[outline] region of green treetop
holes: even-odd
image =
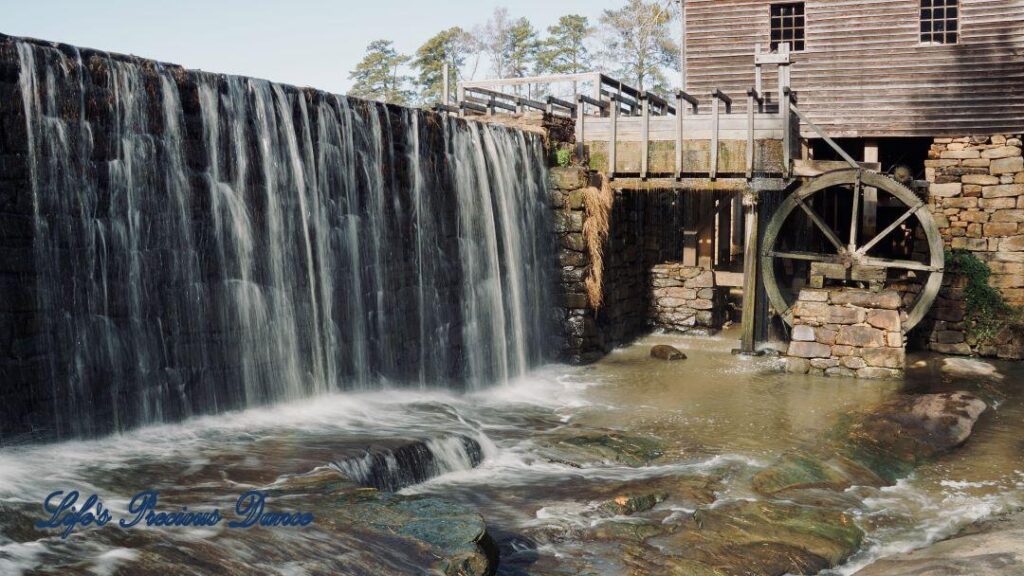
[[[544,42],[538,56],[537,63],[538,71],[543,73],[566,74],[573,74],[587,71],[591,68],[592,60],[591,55],[585,44],[592,32],[588,18],[578,15],[567,15],[560,18],[557,25],[548,28],[548,37]]]
[[[447,63],[449,67],[449,83],[453,88],[468,57],[474,50],[474,40],[471,35],[460,27],[453,27],[437,34],[428,40],[417,50],[412,64],[418,71],[416,82],[420,90],[420,101],[426,103],[438,102],[442,100],[443,74],[443,66]]]
[[[375,40],[368,45],[364,58],[348,76],[354,83],[348,94],[356,97],[397,104],[407,104],[412,96],[406,87],[410,79],[406,76],[399,74],[399,68],[410,60],[408,56],[399,54],[394,48],[393,43],[387,40]]]

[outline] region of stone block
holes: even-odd
[[[831,356],[831,347],[826,345],[815,342],[804,342],[792,341],[789,346],[787,355],[803,358],[827,358]]]
[[[829,294],[827,290],[808,289],[804,289],[800,291],[798,299],[802,301],[813,302],[827,302],[829,298]]]
[[[786,371],[790,373],[803,374],[807,374],[810,368],[810,363],[807,359],[794,357],[790,357],[786,359]]]
[[[714,274],[711,270],[701,271],[700,274],[690,279],[685,281],[684,285],[689,288],[697,288],[714,287]]]
[[[1011,236],[1001,239],[999,243],[999,250],[1004,251],[1020,251],[1024,250],[1024,235],[1017,235],[1015,236]]]
[[[992,160],[981,158],[976,159],[968,159],[962,160],[961,164],[965,167],[984,168],[990,167]]]
[[[834,304],[850,304],[867,308],[898,309],[901,303],[900,295],[894,291],[871,292],[864,290],[843,290],[832,292],[831,299]]]
[[[855,324],[863,322],[865,317],[865,310],[857,307],[847,306],[830,306],[827,321],[832,324]]]
[[[962,184],[958,182],[957,183],[931,184],[929,188],[929,192],[931,196],[945,198],[959,196],[962,192]]]
[[[825,370],[839,366],[840,361],[836,358],[816,358],[810,360],[810,364],[812,368],[816,368],[818,369]]]
[[[867,379],[880,379],[899,378],[903,376],[902,370],[888,368],[874,367],[870,367],[863,368],[857,371],[857,377]]]
[[[934,342],[929,345],[930,350],[944,354],[963,355],[971,355],[972,353],[971,347],[967,343],[945,344]]]
[[[1024,194],[1024,184],[998,184],[1000,185],[987,186],[983,187],[983,198],[1017,197]]]
[[[997,159],[1021,156],[1021,148],[1016,146],[1000,146],[1002,147],[992,148],[982,151],[981,158]]]
[[[887,335],[887,341],[889,346],[895,348],[904,348],[905,344],[903,334],[900,332],[889,332]]]
[[[1001,198],[991,198],[987,199],[983,198],[979,200],[979,207],[988,210],[1011,209],[1018,207],[1018,199],[1013,197],[1003,197]]]
[[[794,341],[803,341],[807,342],[816,340],[814,328],[802,324],[794,326],[791,335],[791,339]]]
[[[809,302],[797,301],[793,307],[793,311],[794,315],[803,319],[808,319],[820,322],[824,321],[827,317],[830,306],[826,303],[822,302]]]
[[[969,174],[962,176],[961,180],[963,184],[969,184],[985,186],[990,185],[995,185],[1001,183],[998,177],[987,174],[979,175]]]
[[[1024,209],[1005,209],[1003,210],[998,210],[993,213],[990,219],[991,222],[1006,222],[1019,223],[1024,222]]]
[[[940,159],[974,159],[981,158],[981,153],[979,150],[967,149],[962,150],[949,150],[943,151],[940,155]]]
[[[842,326],[839,330],[836,341],[838,345],[846,345],[863,348],[877,348],[886,346],[886,340],[884,331],[868,326]]]
[[[858,370],[867,366],[866,362],[863,358],[854,356],[846,356],[841,359],[841,365],[847,368],[854,370]]]
[[[990,237],[998,237],[1011,236],[1017,233],[1018,226],[1016,223],[1002,222],[990,223],[985,225],[984,232],[985,236]]]
[[[866,320],[867,323],[876,328],[888,331],[900,331],[902,327],[899,314],[896,310],[871,310],[867,313]]]
[[[1024,171],[1024,157],[1018,156],[1016,157],[1011,157],[991,160],[990,169],[990,174],[997,175]]]
[[[837,334],[837,330],[829,327],[816,327],[814,331],[816,341],[823,344],[831,345],[835,344]]]
[[[560,190],[574,190],[587,187],[589,184],[589,175],[585,169],[577,167],[554,167],[549,169],[549,179],[551,187]]]
[[[841,345],[834,345],[832,348],[832,355],[838,357],[855,356],[858,351],[857,349],[851,346]]]
[[[951,330],[941,330],[934,334],[937,342],[940,344],[957,344],[965,342],[965,336],[963,332]]]
[[[862,351],[862,357],[868,366],[887,368],[903,368],[905,365],[905,354],[902,349],[885,347],[886,348],[867,348]]]

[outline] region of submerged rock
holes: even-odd
[[[627,560],[638,573],[714,575],[751,574],[780,576],[784,574],[812,574],[837,565],[854,553],[861,545],[863,534],[849,515],[842,511],[780,502],[738,501],[696,511],[691,519],[673,532],[649,539],[644,546],[629,550]]]
[[[657,359],[669,361],[684,360],[688,358],[683,352],[672,346],[668,345],[656,345],[651,348],[650,356]]]
[[[980,523],[960,535],[915,551],[883,558],[855,573],[855,576],[952,576],[964,574],[975,576],[999,576],[1024,574],[1024,513]]]
[[[942,371],[946,373],[962,376],[989,377],[999,379],[1004,378],[994,365],[980,360],[965,358],[945,358],[943,362]]]
[[[570,428],[568,436],[563,430],[547,440],[547,449],[542,450],[548,460],[579,468],[592,464],[607,462],[614,462],[630,466],[643,466],[663,456],[664,452],[661,441],[653,437],[636,435],[617,431],[575,431]]]

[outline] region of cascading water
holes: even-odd
[[[544,159],[541,139],[518,131],[257,80],[187,71],[175,66],[32,41],[0,38],[15,49],[26,136],[33,227],[31,279],[35,292],[41,363],[34,381],[16,384],[30,390],[20,413],[9,418],[0,437],[27,433],[39,437],[92,435],[143,424],[343,389],[365,389],[385,384],[471,388],[510,380],[542,359],[547,311],[547,248]]]

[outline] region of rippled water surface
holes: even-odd
[[[851,512],[867,534],[866,547],[836,573],[849,574],[879,555],[905,550],[951,534],[972,521],[1024,505],[1024,417],[1024,367],[998,363],[1003,378],[954,378],[940,371],[941,358],[922,357],[905,382],[873,382],[785,375],[773,358],[739,358],[730,353],[736,342],[728,335],[715,338],[651,336],[589,367],[548,366],[506,386],[466,395],[435,391],[393,391],[339,395],[144,429],[107,439],[0,450],[0,504],[5,512],[0,528],[0,573],[114,573],[139,561],[149,547],[169,545],[189,551],[190,558],[258,567],[264,573],[315,574],[319,567],[342,570],[361,555],[391,558],[394,572],[414,571],[420,558],[347,529],[274,532],[270,554],[266,535],[222,528],[99,532],[80,528],[69,539],[25,537],[26,525],[41,516],[40,502],[50,491],[74,489],[99,493],[110,508],[123,511],[131,494],[155,487],[169,503],[226,508],[244,489],[271,486],[283,476],[329,466],[355,474],[359,465],[369,471],[376,453],[385,472],[397,445],[424,439],[430,479],[412,478],[390,487],[405,493],[434,495],[475,507],[484,517],[502,553],[500,573],[623,573],[618,544],[572,536],[624,518],[603,513],[602,505],[630,485],[668,486],[695,497],[670,499],[655,506],[646,516],[668,524],[692,515],[703,489],[711,485],[713,504],[754,497],[749,478],[787,449],[812,444],[844,413],[866,408],[902,391],[970,390],[992,405],[966,445],[886,489],[851,488],[858,503]],[[651,443],[649,452],[621,457],[612,452],[565,452],[575,437],[622,433]],[[650,345],[668,342],[687,352],[688,361],[669,363],[648,358]]]

